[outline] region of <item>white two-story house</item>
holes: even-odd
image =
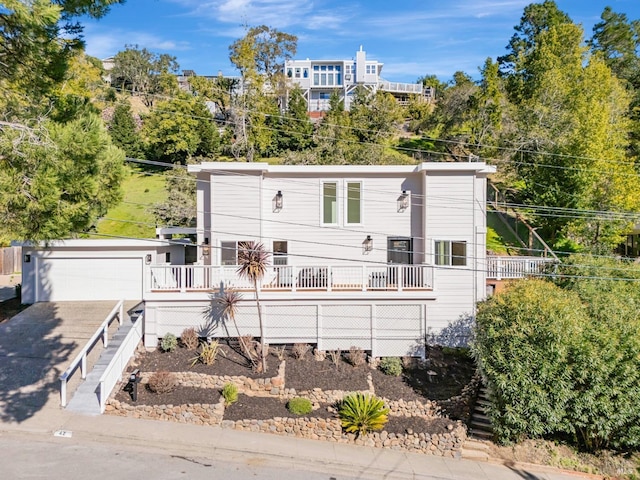
[[[428,163],[400,166],[287,166],[262,163],[211,162],[188,167],[197,179],[197,245],[167,238],[143,241],[70,241],[41,248],[25,247],[23,270],[23,298],[28,303],[46,300],[132,299],[144,301],[144,344],[153,348],[165,333],[180,334],[185,327],[195,326],[208,336],[236,336],[235,329],[226,324],[214,299],[227,289],[239,290],[243,296],[236,318],[242,334],[260,335],[254,286],[237,275],[237,247],[244,242],[261,243],[270,253],[267,271],[258,288],[267,344],[302,342],[317,345],[320,350],[348,349],[356,345],[378,356],[422,355],[425,341],[458,345],[466,341],[477,303],[486,293],[486,176],[496,169],[481,162],[457,163]]]
[[[286,60],[284,69],[285,74],[291,84],[299,85],[307,102],[309,113],[328,111],[329,107],[329,100],[332,92],[337,92],[340,99],[344,101],[345,108],[349,110],[354,92],[357,86],[362,86],[374,93],[379,90],[391,93],[400,101],[406,101],[410,95],[417,95],[428,100],[432,99],[435,93],[431,87],[425,87],[421,84],[413,83],[390,82],[383,79],[380,75],[384,64],[376,60],[367,59],[366,53],[361,46],[354,58],[345,60]]]

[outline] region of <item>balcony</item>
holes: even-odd
[[[358,265],[354,266],[344,265],[323,265],[321,266],[269,266],[263,279],[257,288],[262,291],[286,292],[309,291],[322,292],[343,291],[357,291],[364,292],[433,290],[433,267],[426,265]],[[239,277],[236,266],[165,265],[167,266],[150,266],[150,280],[148,286],[151,292],[208,292],[225,288],[250,291],[254,289],[252,283]]]
[[[487,255],[487,279],[494,280],[499,280],[523,278],[528,276],[542,273],[545,266],[556,263],[554,258],[522,256],[495,256]]]

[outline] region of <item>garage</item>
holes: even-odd
[[[97,300],[142,300],[143,286],[143,258],[70,258],[58,257],[56,258],[37,258],[35,264],[36,284],[35,301]]]

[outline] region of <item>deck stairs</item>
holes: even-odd
[[[139,309],[130,309],[126,314],[122,324],[109,340],[108,346],[102,350],[98,359],[88,373],[85,380],[80,383],[68,403],[66,408],[71,411],[87,415],[100,415],[99,381],[114,356],[132,328],[140,313]]]

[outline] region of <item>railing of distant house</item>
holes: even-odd
[[[551,258],[537,257],[511,256],[499,256],[487,255],[487,278],[497,280],[521,278],[541,273],[546,265],[555,263],[555,260]]]
[[[113,320],[117,319],[120,325],[122,325],[123,317],[123,309],[124,301],[120,300],[114,307],[83,348],[71,363],[65,372],[60,376],[61,386],[61,406],[66,408],[67,400],[67,384],[69,379],[75,372],[79,365],[82,379],[85,379],[87,374],[87,355],[93,348],[101,336],[105,349],[108,345],[108,330]]]
[[[104,413],[106,405],[106,401],[116,385],[122,378],[122,374],[134,353],[136,348],[142,339],[143,335],[144,311],[136,320],[124,340],[107,366],[99,381],[99,392],[100,412]]]
[[[321,266],[269,266],[259,286],[260,290],[289,291],[309,290],[324,291],[382,291],[433,290],[433,267],[429,265],[382,265],[378,266],[368,265],[353,266],[347,265]],[[163,266],[151,266],[151,276],[150,287],[152,291],[209,291],[219,289],[223,287],[241,290],[253,290],[253,285],[248,281],[239,277],[237,266]]]
[[[379,88],[383,91],[415,94],[423,94],[423,85],[415,83],[407,83],[391,82],[384,80],[379,82]]]

